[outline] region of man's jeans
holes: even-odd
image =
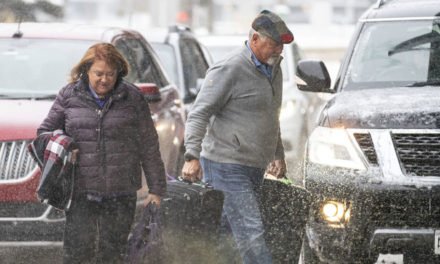
[[[265,264],[272,263],[271,256],[264,239],[264,229],[259,209],[258,192],[261,186],[264,175],[264,169],[235,164],[215,162],[201,157],[201,162],[204,175],[204,181],[212,185],[216,189],[223,191],[225,196],[223,209],[223,213],[227,218],[239,251],[244,263],[249,264],[253,264],[260,263]]]

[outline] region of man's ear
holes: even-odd
[[[251,40],[254,41],[258,40],[259,36],[258,37],[258,33],[254,32],[252,36]]]
[[[249,43],[253,46],[256,45],[259,38],[259,37],[258,33],[254,32],[251,38],[251,43]]]

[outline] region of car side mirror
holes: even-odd
[[[325,65],[322,61],[316,60],[302,60],[298,62],[297,71],[297,85],[299,90],[306,91],[316,92],[335,93],[331,88],[330,90],[331,79],[329,75],[328,71]]]
[[[149,103],[152,102],[157,102],[161,100],[161,94],[158,87],[155,83],[137,83],[136,85],[140,91],[144,96],[144,97]]]

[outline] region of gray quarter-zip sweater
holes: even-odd
[[[243,47],[232,54],[226,59],[215,64],[208,70],[204,83],[190,112],[186,124],[185,139],[186,157],[191,156],[197,158],[201,156],[217,162],[238,164],[260,168],[265,168],[273,159],[284,159],[284,151],[281,139],[279,125],[279,115],[282,99],[282,73],[278,62],[273,69],[271,80],[258,70],[251,58],[252,53],[244,44]]]

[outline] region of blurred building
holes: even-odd
[[[39,21],[43,22],[50,21],[60,21],[63,17],[63,2],[55,0],[0,0],[0,23],[13,23],[21,21],[25,22],[32,21]]]
[[[195,29],[213,33],[241,33],[247,30],[248,26],[257,13],[263,9],[270,9],[282,16],[288,23],[313,24],[339,24],[343,25],[355,23],[358,18],[375,0],[252,0],[123,0],[58,0],[64,2],[65,17],[66,21],[77,21],[99,23],[108,23],[137,28],[154,27],[165,27],[177,23],[187,25]]]

